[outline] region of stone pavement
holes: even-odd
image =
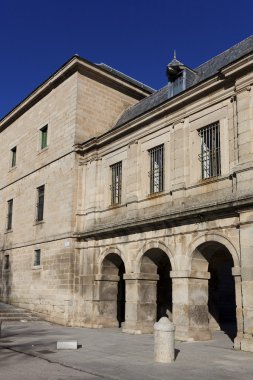
[[[190,379],[221,380],[230,379],[253,380],[253,354],[239,351],[233,351],[231,340],[222,332],[214,333],[214,340],[207,342],[176,342],[177,356],[176,361],[171,364],[158,364],[153,361],[153,335],[130,335],[122,333],[119,329],[93,329],[64,327],[46,322],[37,321],[35,322],[5,322],[0,340],[0,380],[52,380],[93,379],[148,380],[155,379],[186,380]],[[56,351],[56,340],[77,340],[82,347],[74,351]]]

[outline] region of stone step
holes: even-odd
[[[8,321],[19,321],[23,319],[29,321],[39,321],[39,318],[37,317],[26,316],[22,316],[20,317],[0,317],[0,322],[3,321],[1,322]]]
[[[3,314],[14,313],[18,314],[29,313],[31,314],[32,312],[27,310],[19,309],[4,309],[4,310],[0,308],[0,313]]]
[[[30,310],[26,310],[21,308],[0,302],[0,320],[3,321],[14,321],[14,320],[18,321],[23,320],[27,320],[32,321],[41,320],[41,318],[39,314],[31,312]]]
[[[0,311],[0,318],[6,317],[5,318],[11,317],[15,317],[19,318],[28,317],[32,315],[28,313],[15,313],[17,312],[13,313],[9,312],[10,313],[1,313]]]

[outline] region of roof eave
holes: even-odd
[[[93,77],[99,78],[111,84],[127,91],[139,99],[143,98],[150,94],[150,92],[134,83],[109,72],[87,60],[76,55],[75,55],[66,62],[55,72],[41,84],[37,87],[24,99],[0,120],[0,132],[7,127],[30,108],[46,95],[54,88],[64,81],[77,71],[83,73],[88,72],[93,74]]]
[[[219,72],[187,89],[173,97],[170,98],[149,110],[105,133],[97,138],[96,139],[96,144],[94,145],[89,141],[79,144],[79,152],[85,153],[86,151],[90,151],[106,144],[116,137],[118,135],[130,133],[133,129],[138,127],[145,122],[146,125],[154,116],[158,117],[165,112],[179,104],[187,102],[191,102],[193,98],[201,96],[201,94],[211,88],[215,88],[227,79],[239,74],[240,71],[253,67],[253,53],[250,53],[236,61],[222,68]]]

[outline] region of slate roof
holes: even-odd
[[[253,52],[253,35],[252,35],[218,55],[194,69],[196,75],[189,88],[209,78],[218,73],[220,69],[235,61],[252,52]],[[129,108],[123,113],[114,126],[113,129],[135,118],[159,105],[169,99],[168,84],[162,88]]]
[[[139,81],[121,72],[103,63],[99,63],[101,64],[96,64],[96,65],[113,74],[136,85],[151,93],[155,92],[155,89],[151,88],[151,87],[146,85]]]

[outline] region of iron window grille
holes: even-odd
[[[13,199],[10,199],[7,203],[7,230],[11,230],[12,228],[13,212]]]
[[[122,162],[119,162],[111,166],[112,179],[111,186],[111,204],[113,205],[120,204],[121,202],[122,179]]]
[[[5,255],[4,258],[4,269],[7,270],[10,268],[10,264],[9,255]]]
[[[45,186],[43,185],[37,188],[37,215],[36,220],[38,221],[42,221],[44,217],[44,200]]]
[[[16,157],[17,147],[15,147],[11,149],[11,167],[15,167],[16,165]]]
[[[216,177],[221,175],[221,162],[220,139],[220,132],[219,121],[209,125],[205,127],[200,129],[198,132],[201,139],[201,153],[199,157],[201,163],[202,173],[202,179],[208,179],[206,178]]]
[[[43,149],[47,147],[48,145],[48,127],[47,125],[45,126],[41,129],[40,128],[41,136],[41,149]]]
[[[150,162],[150,170],[149,174],[150,180],[150,194],[161,192],[164,190],[164,147],[165,146],[161,145],[156,147],[149,150]]]
[[[34,251],[34,266],[37,266],[41,265],[41,251],[42,250],[38,249]]]

